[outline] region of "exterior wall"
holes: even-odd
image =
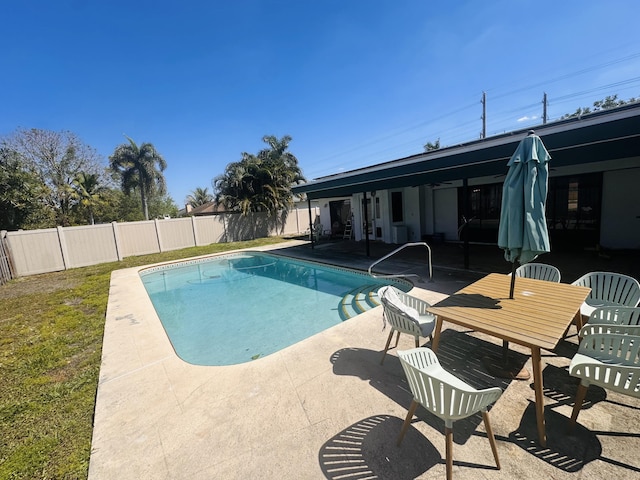
[[[407,227],[407,242],[413,242],[420,241],[421,237],[420,202],[419,188],[415,187],[403,188],[404,225]]]
[[[640,202],[636,200],[638,187],[640,183],[640,156],[622,159],[588,163],[566,167],[555,166],[551,163],[551,177],[561,177],[599,172],[603,173],[600,243],[602,247],[612,249],[640,249]],[[420,241],[423,235],[442,234],[445,241],[458,241],[458,190],[462,185],[462,180],[443,183],[439,186],[423,185],[417,188],[408,187],[403,189],[403,222],[397,224],[407,226],[407,242]],[[375,202],[373,206],[374,234],[370,239],[381,240],[386,243],[394,243],[391,215],[391,192],[399,189],[376,191],[374,199],[380,198],[380,218],[375,218]],[[358,241],[364,240],[362,206],[363,195],[359,193],[351,197],[354,220],[354,239]],[[494,184],[504,179],[492,175],[468,179],[469,186]],[[375,237],[376,226],[382,229],[382,234],[380,238]],[[331,199],[318,200],[322,205],[327,204]]]
[[[329,204],[329,200],[321,202],[316,212],[315,217],[317,217],[317,221],[316,223],[316,218],[313,218],[314,224],[319,222],[322,226],[323,231],[331,231],[331,218]],[[311,216],[314,217],[314,215]]]
[[[640,249],[640,195],[637,190],[640,185],[640,168],[603,172],[602,216],[600,242],[602,247],[624,249]]]

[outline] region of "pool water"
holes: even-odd
[[[199,365],[231,365],[258,359],[311,336],[378,305],[377,291],[382,285],[393,284],[405,292],[412,288],[408,282],[389,279],[376,279],[364,273],[260,252],[244,252],[232,254],[182,262],[143,270],[139,274],[177,355],[188,363]]]

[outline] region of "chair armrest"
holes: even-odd
[[[612,323],[599,323],[593,324],[589,321],[581,330],[579,334],[581,338],[589,335],[600,334],[620,334],[640,336],[640,325],[624,325]]]

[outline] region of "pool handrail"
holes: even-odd
[[[431,249],[426,242],[410,242],[402,245],[394,250],[390,253],[382,257],[371,264],[368,269],[368,274],[375,278],[388,278],[411,277],[422,278],[417,274],[394,274],[380,275],[372,273],[372,268],[376,265],[387,259],[407,247],[420,246],[426,247],[428,254],[429,281],[433,283]]]

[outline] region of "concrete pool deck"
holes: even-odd
[[[139,279],[137,267],[113,272],[106,319],[89,473],[89,479],[269,479],[376,478],[383,479],[442,478],[445,473],[443,423],[420,409],[400,448],[394,444],[412,398],[394,349],[390,351],[383,366],[378,363],[389,330],[382,331],[381,307],[373,309],[272,355],[245,364],[221,367],[192,366],[178,359]],[[548,447],[537,446],[531,381],[508,381],[490,376],[482,366],[481,357],[501,354],[501,341],[445,325],[438,355],[443,365],[477,387],[497,385],[505,391],[489,413],[503,469],[496,470],[480,417],[454,423],[454,477],[458,479],[497,478],[539,479],[636,478],[640,475],[640,400],[591,387],[573,435],[565,431],[577,383],[565,370],[577,348],[575,334],[562,342],[554,352],[543,351]],[[434,269],[434,282],[420,281],[411,293],[433,303],[462,288],[481,274]],[[525,350],[512,345],[513,358],[526,366],[530,359]],[[300,242],[264,248],[292,253]],[[413,339],[401,335],[398,349],[412,348]],[[351,265],[363,268],[352,255]],[[303,256],[308,250],[298,249],[295,256]]]

